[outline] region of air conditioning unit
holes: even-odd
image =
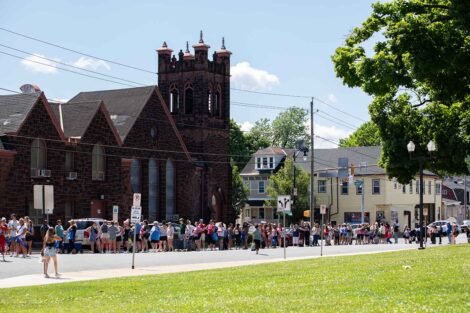
[[[42,169],[41,171],[40,169],[40,175],[38,176],[43,177],[51,177],[51,170]]]
[[[67,180],[76,180],[78,176],[78,173],[76,172],[68,172],[68,175],[66,177]]]
[[[92,177],[93,180],[103,181],[104,179],[104,172],[93,172]]]

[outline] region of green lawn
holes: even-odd
[[[374,312],[470,312],[470,245],[431,248],[421,251],[415,250],[366,255],[337,257],[267,264],[262,265],[175,274],[157,275],[22,288],[0,289],[0,311],[19,312],[199,312]]]

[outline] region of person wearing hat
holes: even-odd
[[[157,252],[157,249],[160,253],[162,251],[157,248],[160,240],[160,228],[158,224],[158,221],[154,221],[152,225],[153,225],[150,231],[150,236],[151,246],[154,252]]]

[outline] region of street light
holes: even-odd
[[[309,150],[305,145],[305,141],[303,140],[300,140],[296,141],[296,146],[293,155],[293,195],[292,200],[293,198],[292,204],[292,208],[293,210],[293,206],[297,203],[295,197],[297,196],[296,183],[296,170],[295,165],[296,157],[297,157],[299,153],[303,153],[303,162],[307,161],[307,154]],[[285,224],[284,227],[286,226]]]
[[[420,245],[419,249],[424,249],[423,242],[423,230],[425,233],[425,229],[423,229],[423,220],[424,222],[423,213],[423,193],[424,189],[423,170],[423,165],[426,160],[432,160],[432,152],[437,150],[435,143],[432,140],[427,143],[427,149],[430,155],[425,155],[414,157],[412,155],[414,152],[416,147],[412,140],[407,145],[407,149],[410,155],[410,160],[417,160],[419,164],[420,185],[419,204],[419,222],[420,236],[419,241],[420,239]]]

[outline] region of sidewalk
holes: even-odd
[[[193,271],[226,268],[261,264],[279,262],[318,258],[321,256],[309,256],[305,257],[289,257],[286,261],[282,258],[270,259],[220,262],[191,264],[143,267],[139,267],[133,270],[131,268],[111,269],[62,273],[61,278],[46,278],[41,274],[25,275],[2,279],[0,281],[0,288],[6,288],[32,286],[44,285],[93,280],[136,276],[186,272]],[[372,254],[398,251],[396,250],[383,250],[379,251],[375,251],[352,253],[346,255],[355,255]],[[346,256],[345,254],[335,254],[322,257],[329,257]],[[414,244],[409,247],[402,250],[415,249]],[[53,273],[53,264],[50,264],[49,272]]]

